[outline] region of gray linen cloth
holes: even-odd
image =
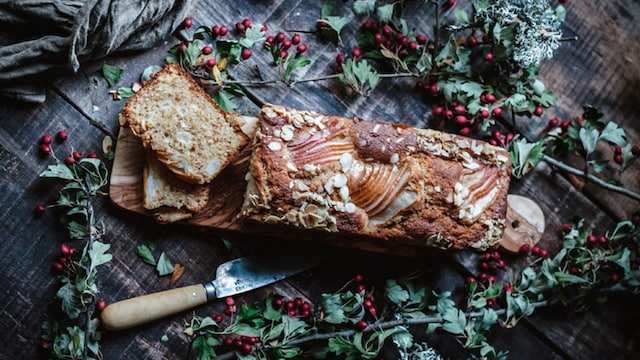
[[[169,36],[174,29],[178,27],[190,8],[192,0],[0,0],[0,97],[30,103],[40,103],[45,101],[45,85],[47,81],[60,74],[77,72],[85,62],[102,58],[115,52],[146,49]]]

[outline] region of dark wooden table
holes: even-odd
[[[58,254],[60,244],[70,242],[54,211],[35,218],[32,211],[38,203],[52,203],[57,195],[56,185],[37,176],[52,162],[38,154],[40,136],[64,129],[69,133],[69,144],[86,153],[100,150],[104,133],[91,123],[98,122],[115,135],[118,130],[117,116],[125,101],[113,101],[100,71],[103,61],[87,65],[75,76],[64,76],[50,85],[45,104],[34,106],[0,103],[0,194],[1,240],[0,281],[2,288],[0,324],[0,359],[30,359],[44,356],[40,348],[40,325],[60,308],[54,298],[57,282],[50,266]],[[555,116],[565,119],[579,115],[584,104],[594,105],[627,130],[631,143],[640,143],[640,90],[640,2],[614,0],[610,1],[567,1],[567,19],[563,27],[566,36],[578,36],[578,41],[564,43],[551,61],[543,62],[539,78],[559,96],[557,104],[539,120],[517,122],[517,131],[534,140],[544,131],[548,119]],[[185,274],[175,286],[207,281],[219,263],[266,246],[281,251],[293,251],[299,243],[264,239],[246,239],[239,248],[228,249],[217,234],[191,227],[159,225],[149,218],[130,214],[112,206],[107,196],[97,204],[98,219],[105,222],[113,259],[100,273],[101,297],[108,302],[169,288],[168,278],[161,278],[134,254],[135,247],[153,241],[172,258],[186,266]],[[581,313],[562,307],[544,308],[512,329],[500,329],[491,334],[495,348],[509,351],[512,359],[613,359],[636,358],[640,347],[640,313],[637,296],[615,294],[608,302]],[[261,101],[327,113],[428,126],[429,105],[411,90],[412,80],[383,80],[378,89],[367,99],[351,94],[335,80],[286,86],[250,87],[251,100],[244,99],[238,112],[249,115],[257,114]],[[428,264],[433,270],[433,282],[443,289],[461,289],[465,276],[478,270],[472,265],[477,255],[469,253],[447,254],[415,259],[341,248],[331,265],[319,266],[294,278],[237,298],[249,302],[273,292],[317,300],[322,292],[331,292],[359,272],[373,283]],[[589,184],[579,192],[569,177],[542,162],[530,176],[512,182],[511,193],[528,196],[538,202],[546,216],[546,230],[541,244],[552,251],[558,248],[558,233],[563,223],[573,216],[585,217],[595,230],[603,231],[640,208],[640,203]],[[195,24],[230,26],[246,17],[268,25],[271,30],[309,31],[320,14],[320,2],[282,0],[274,2],[249,0],[227,1],[200,0],[191,11]],[[105,334],[102,342],[105,359],[184,359],[189,345],[182,331],[190,314],[182,314],[132,330]],[[135,80],[147,65],[162,64],[167,49],[176,42],[173,38],[151,50],[109,58],[106,62],[124,68],[122,84]],[[336,50],[330,43],[316,41],[312,34],[304,34],[313,63],[298,76],[313,77],[332,73]],[[441,340],[433,344],[441,353],[455,359],[471,356],[453,342]],[[427,30],[434,20],[430,6],[411,15],[411,26]],[[624,174],[622,181],[635,192],[640,192],[638,166]],[[266,73],[273,71],[266,56],[254,56],[249,63]],[[197,308],[199,315],[219,313],[225,306],[219,302]],[[344,31],[348,43],[354,38],[355,24]]]

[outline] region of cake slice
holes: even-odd
[[[279,106],[265,105],[260,112],[252,157],[249,167],[248,183],[241,215],[249,221],[357,236],[363,236],[394,243],[457,249],[471,248],[484,250],[498,244],[505,226],[507,193],[510,181],[511,163],[509,155],[505,150],[480,141],[427,129],[419,129],[403,125],[367,121],[362,119],[323,115],[310,111],[302,111]]]
[[[179,178],[165,167],[152,153],[148,152],[143,177],[144,196],[143,201],[144,208],[151,210],[163,208],[156,213],[162,215],[166,222],[171,222],[190,217],[194,213],[200,212],[208,202],[209,198],[210,188],[208,184],[201,185],[188,183]],[[173,213],[173,217],[169,217],[169,213]],[[166,221],[171,218],[173,221]]]
[[[249,141],[248,137],[241,131],[235,115],[224,112],[202,88],[178,64],[169,64],[156,74],[127,102],[121,113],[121,123],[129,126],[135,135],[140,138],[144,147],[154,152],[160,161],[179,177],[187,182],[202,184],[209,182],[230,162]]]

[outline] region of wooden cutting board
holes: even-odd
[[[435,249],[404,244],[371,237],[360,237],[348,235],[244,222],[238,215],[243,202],[246,184],[245,175],[248,170],[250,150],[247,146],[235,162],[225,168],[222,173],[211,182],[211,197],[205,209],[193,217],[178,223],[206,228],[225,236],[246,235],[284,239],[292,239],[404,256],[416,257],[425,256],[433,253]],[[110,183],[110,200],[119,208],[149,217],[154,216],[154,212],[143,208],[143,171],[145,163],[145,151],[140,141],[128,127],[121,127],[118,136]],[[534,245],[539,240],[544,230],[544,217],[533,201],[522,202],[522,197],[513,197],[509,195],[509,205],[507,215],[508,228],[504,239],[508,245],[507,250],[517,250],[519,241]],[[252,139],[256,126],[256,118],[243,117],[243,131]],[[162,223],[157,226],[170,226]]]

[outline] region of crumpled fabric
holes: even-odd
[[[67,73],[76,73],[84,63],[105,57],[116,52],[146,49],[165,39],[179,26],[191,7],[192,0],[0,0],[0,97],[30,103],[40,103],[46,100],[45,89],[46,83],[55,77]]]

